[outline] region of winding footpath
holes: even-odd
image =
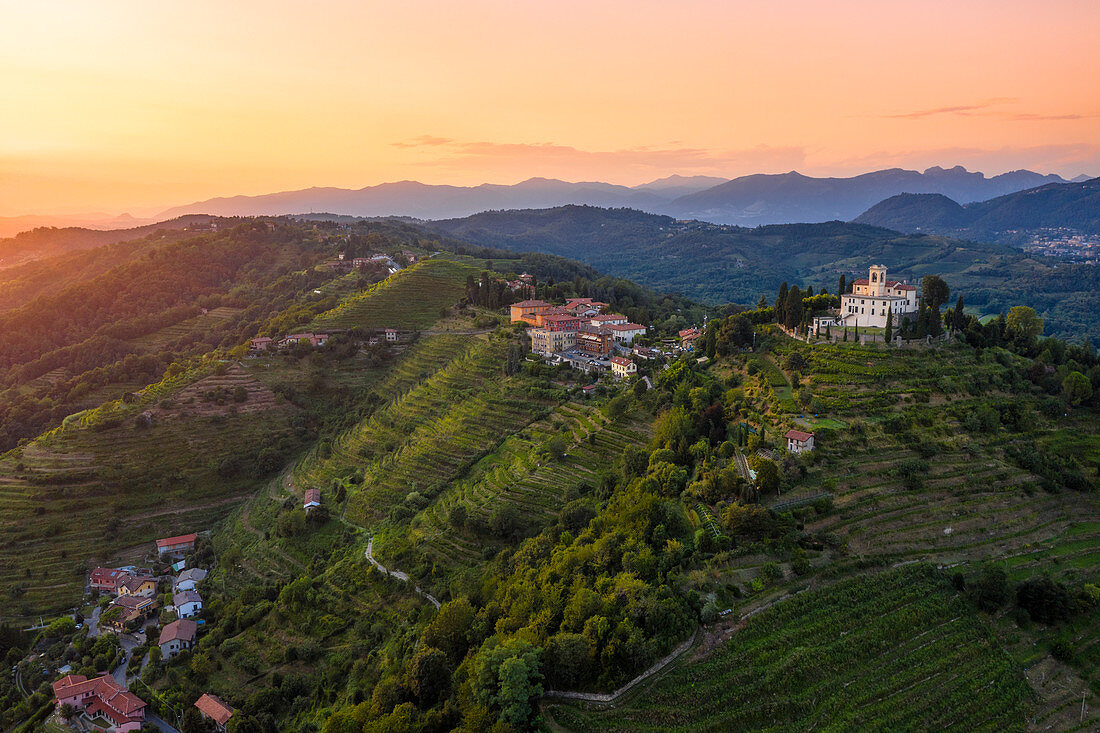
[[[373,557],[373,537],[369,538],[365,554],[366,559],[383,573],[395,578],[403,582],[409,582],[409,578],[407,574],[399,570],[388,570]],[[430,594],[426,593],[418,586],[414,586],[415,592],[428,600],[437,610],[441,606],[440,602]]]

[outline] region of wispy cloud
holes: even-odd
[[[993,118],[1009,121],[1058,121],[1086,119],[1096,117],[1098,114],[1015,112],[1003,108],[1007,105],[1017,104],[1022,100],[1014,97],[1000,97],[981,101],[973,104],[948,106],[907,112],[881,115],[885,119],[921,119],[946,115],[966,117],[982,117]]]
[[[956,115],[971,116],[975,114],[999,106],[1019,102],[1019,98],[1009,97],[1001,97],[981,101],[973,104],[948,106],[900,113],[883,115],[883,117],[894,119],[917,119],[942,115]]]
[[[447,145],[454,141],[449,138],[439,137],[428,135],[422,135],[402,141],[390,143],[393,147],[406,148],[429,147]]]

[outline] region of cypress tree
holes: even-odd
[[[814,293],[812,285],[808,287],[805,297],[813,297]]]
[[[838,290],[838,296],[846,293],[846,276],[842,273],[839,279]]]
[[[892,341],[893,335],[893,323],[892,308],[889,307],[885,329],[885,341],[888,345]]]
[[[967,322],[967,318],[964,309],[964,303],[963,298],[960,294],[953,314],[954,318],[953,327],[956,330],[961,330],[965,329]]]
[[[789,328],[794,328],[801,322],[803,313],[802,293],[797,286],[792,286],[787,293],[786,303],[784,309],[784,324]]]
[[[788,285],[785,280],[781,285],[779,291],[774,307],[776,319],[780,324],[786,324],[785,312],[788,294]]]

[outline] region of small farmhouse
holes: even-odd
[[[267,337],[258,337],[250,340],[251,349],[258,351],[266,351],[271,347],[274,342],[274,339]]]
[[[787,441],[787,449],[792,453],[800,453],[806,451],[812,451],[814,448],[814,434],[811,432],[805,432],[792,429],[786,433],[785,437]]]
[[[212,721],[218,731],[225,731],[227,723],[234,713],[233,709],[216,696],[206,693],[201,696],[195,703],[195,707],[198,708],[204,717]]]
[[[156,546],[158,554],[164,554],[181,555],[187,552],[194,550],[197,539],[197,534],[190,534],[156,540]]]
[[[161,650],[162,658],[167,660],[192,647],[195,642],[197,633],[197,623],[190,619],[180,619],[167,624],[162,630],[158,640],[158,644]]]
[[[305,493],[303,508],[307,514],[313,510],[321,506],[321,493],[319,489],[308,489]]]

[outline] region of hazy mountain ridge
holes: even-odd
[[[426,219],[458,218],[489,210],[549,208],[573,204],[606,207],[629,207],[650,213],[746,226],[779,223],[851,220],[879,201],[899,193],[940,193],[962,202],[978,201],[1050,183],[1066,183],[1064,178],[1021,170],[990,177],[958,166],[948,169],[933,167],[922,172],[899,169],[882,170],[847,178],[814,178],[795,172],[780,174],[754,174],[727,181],[707,176],[686,177],[674,175],[632,187],[596,182],[571,182],[535,177],[514,185],[486,184],[469,187],[426,184],[414,181],[386,183],[355,190],[329,187],[304,189],[256,196],[239,196],[211,199],[166,210],[161,219],[192,213],[232,216],[296,214],[319,212],[360,216],[404,216]]]

